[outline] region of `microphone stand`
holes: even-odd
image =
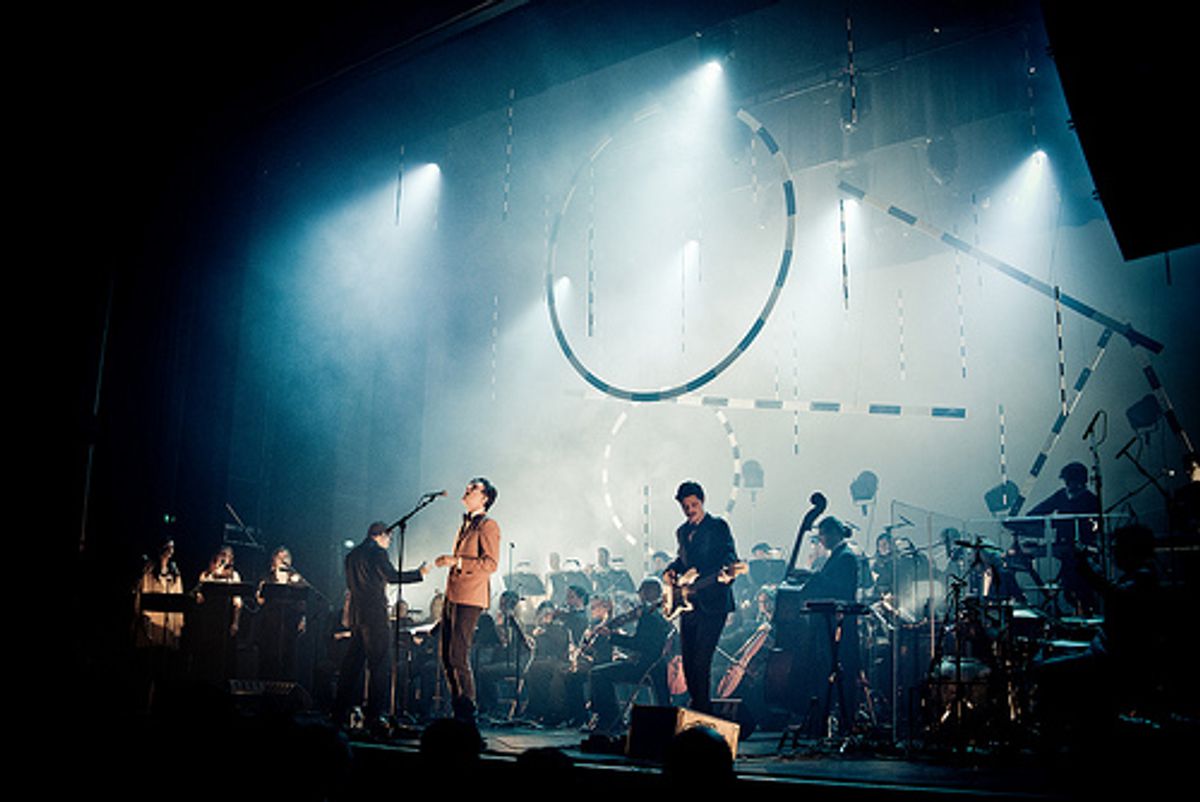
[[[395,609],[393,631],[393,654],[390,695],[390,711],[392,720],[396,721],[399,709],[403,708],[407,700],[402,703],[397,700],[397,686],[399,681],[401,616],[400,615],[403,603],[403,581],[397,585],[397,598]],[[444,493],[428,493],[423,495],[414,508],[387,527],[385,531],[390,533],[399,528],[397,572],[403,580],[406,526],[410,519]],[[405,691],[406,697],[410,679],[411,648],[407,653],[404,663]]]
[[[1169,507],[1171,498],[1169,492],[1159,483],[1158,478],[1148,472],[1135,455],[1129,452],[1130,447],[1138,438],[1137,434],[1118,454],[1116,458],[1128,457],[1138,472],[1146,479],[1144,483],[1109,506],[1105,513],[1110,512],[1132,497],[1138,494],[1148,486],[1153,485],[1163,497]]]
[[[1097,541],[1099,545],[1105,576],[1109,577],[1110,550],[1108,546],[1105,528],[1104,508],[1102,490],[1101,464],[1098,449],[1107,439],[1107,413],[1103,410],[1098,410],[1084,435],[1085,439],[1090,439],[1089,450],[1092,456],[1093,466],[1092,471],[1097,501]],[[1095,424],[1099,418],[1103,418],[1104,430],[1103,436],[1097,441]],[[1079,544],[1079,522],[1077,518],[1075,522],[1076,532],[1075,543]]]

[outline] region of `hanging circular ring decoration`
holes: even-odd
[[[669,400],[701,388],[715,379],[746,351],[763,328],[778,299],[787,278],[793,254],[796,210],[795,193],[789,166],[776,141],[759,121],[743,109],[739,109],[734,116],[763,142],[780,169],[786,216],[785,235],[780,263],[773,286],[757,318],[734,348],[712,367],[684,383],[669,388],[653,389],[629,389],[616,386],[606,381],[587,368],[572,349],[560,322],[554,295],[554,273],[560,224],[569,208],[584,169],[593,164],[614,138],[608,136],[576,171],[563,204],[556,216],[550,232],[545,278],[546,301],[555,338],[565,357],[578,374],[594,388],[612,397],[635,402],[652,402]]]
[[[638,545],[637,539],[627,528],[616,511],[610,484],[610,464],[614,443],[629,417],[629,409],[621,410],[610,430],[610,440],[606,443],[603,453],[601,477],[604,501],[614,528],[621,534],[630,545]],[[742,451],[731,422],[723,410],[718,408],[713,410],[717,421],[722,428],[731,451],[732,470],[732,478],[729,496],[724,508],[726,514],[732,514],[735,507],[742,484]]]

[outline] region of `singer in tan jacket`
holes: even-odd
[[[481,613],[490,606],[490,576],[498,568],[500,549],[500,530],[498,524],[486,514],[497,497],[497,490],[486,478],[478,477],[468,483],[462,499],[466,511],[457,535],[453,553],[437,556],[435,566],[449,568],[444,605],[441,620],[441,658],[450,690],[454,716],[461,720],[474,722],[476,691],[470,664],[470,652],[476,626]]]

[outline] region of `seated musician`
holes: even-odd
[[[577,727],[588,720],[587,697],[592,667],[609,663],[613,660],[611,635],[613,604],[610,598],[603,596],[592,596],[590,601],[588,625],[581,638],[573,642],[567,667],[563,678],[567,723]]]
[[[498,612],[494,618],[485,612],[478,622],[475,643],[475,677],[479,713],[494,718],[508,718],[512,711],[511,703],[501,708],[499,683],[511,679],[515,690],[523,676],[531,654],[532,638],[524,630],[516,614],[519,596],[516,592],[505,590],[498,600]]]
[[[610,594],[614,592],[630,592],[634,590],[633,581],[628,571],[611,565],[611,552],[605,547],[601,546],[597,550],[597,563],[589,569],[594,592],[598,594]]]
[[[583,636],[588,624],[588,608],[591,596],[587,589],[579,585],[573,585],[568,587],[565,599],[565,609],[558,611],[558,616],[566,627],[570,635],[572,643],[578,643]]]
[[[525,718],[544,724],[557,724],[567,716],[563,686],[565,673],[568,665],[571,636],[563,617],[557,614],[553,604],[547,600],[538,606],[536,624],[531,633],[534,644],[532,659],[525,674],[526,703],[524,713]]]
[[[633,633],[610,632],[611,645],[625,653],[628,657],[597,666],[591,672],[591,701],[596,731],[613,734],[622,724],[621,711],[617,703],[616,687],[618,683],[640,683],[645,680],[651,683],[657,702],[664,703],[667,699],[665,649],[672,631],[672,625],[663,616],[660,607],[662,588],[660,580],[651,576],[642,582],[638,592],[641,603]]]

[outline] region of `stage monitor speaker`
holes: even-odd
[[[676,734],[696,726],[707,726],[717,732],[729,745],[732,756],[736,758],[740,726],[734,722],[688,709],[674,706],[647,706],[635,705],[632,710],[629,733],[626,744],[626,756],[633,758],[660,761],[664,758],[668,744]]]
[[[228,680],[227,690],[238,709],[248,713],[299,713],[312,708],[312,698],[300,683],[285,681],[243,680]]]

